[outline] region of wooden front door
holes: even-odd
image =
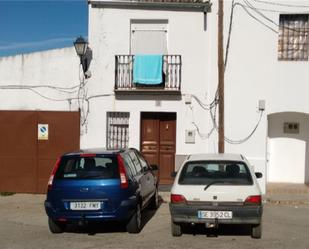
[[[150,164],[154,164],[158,165],[159,169],[158,176],[161,184],[168,184],[172,183],[171,172],[173,172],[175,167],[176,138],[176,113],[142,113],[141,118],[141,150],[144,156]]]

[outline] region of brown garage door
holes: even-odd
[[[57,157],[66,152],[79,149],[80,128],[79,123],[79,112],[56,112],[34,111],[0,111],[0,191],[31,193],[45,193],[48,179]],[[47,132],[38,134],[38,128],[39,124],[48,125],[48,139],[41,135],[47,135]]]

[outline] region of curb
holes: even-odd
[[[309,205],[309,200],[280,200],[270,199],[266,199],[266,203],[277,205]]]

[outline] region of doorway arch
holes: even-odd
[[[309,114],[297,112],[281,112],[268,115],[268,144],[267,148],[268,160],[268,182],[279,182],[302,183],[309,183],[309,157],[308,159],[309,151]]]

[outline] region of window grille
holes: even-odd
[[[278,51],[278,60],[295,61],[303,61],[308,60],[308,32],[309,26],[308,19],[308,15],[304,14],[286,14],[280,15],[279,28]]]
[[[115,149],[126,148],[128,147],[129,137],[129,113],[127,112],[107,112],[107,149]]]

